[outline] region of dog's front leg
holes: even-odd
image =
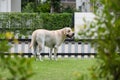
[[[57,55],[58,49],[57,45],[54,49],[54,60],[57,60]]]

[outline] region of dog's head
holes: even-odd
[[[72,38],[74,35],[74,33],[71,28],[67,27],[65,28],[64,29],[64,34],[67,36],[65,37]]]

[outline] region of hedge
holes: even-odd
[[[36,29],[45,28],[43,29],[53,30],[60,29],[64,27],[71,26],[72,24],[72,14],[68,13],[62,13],[58,14],[56,13],[52,14],[48,13],[39,13],[41,14],[33,13],[0,13],[0,33],[5,33],[3,32],[10,31],[15,33],[13,34],[19,33],[20,35],[23,34],[21,35],[31,34],[32,31]]]
[[[72,16],[74,16],[70,13],[58,13],[60,14],[56,13],[52,14],[48,13],[42,13],[40,14],[39,14],[41,19],[43,20],[43,28],[51,30],[56,29],[60,29],[64,27],[71,27],[72,25]]]
[[[41,27],[42,25],[41,20],[40,19],[38,15],[39,14],[34,13],[30,14],[32,13],[0,13],[0,27],[1,29],[14,30],[14,29],[17,30],[15,29],[20,30],[30,29],[39,28],[43,28]]]

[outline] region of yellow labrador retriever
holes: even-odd
[[[74,34],[71,29],[72,28],[67,27],[59,30],[54,30],[48,31],[50,30],[41,29],[35,30],[32,34],[32,38],[30,46],[30,49],[33,45],[34,54],[37,59],[37,46],[39,50],[39,53],[41,53],[42,49],[46,46],[50,48],[49,56],[51,60],[52,58],[52,51],[54,48],[54,58],[56,61],[56,56],[58,51],[58,47],[62,44],[66,37],[69,37],[70,38],[74,36]],[[38,58],[41,60],[41,57],[40,54]]]

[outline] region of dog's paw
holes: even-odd
[[[55,58],[53,59],[56,61],[59,59]]]
[[[39,59],[39,61],[44,61],[41,59]]]
[[[43,61],[44,60],[40,57],[42,56],[40,56],[38,57],[39,61]]]
[[[36,61],[42,61],[44,60],[40,59],[36,58]]]

